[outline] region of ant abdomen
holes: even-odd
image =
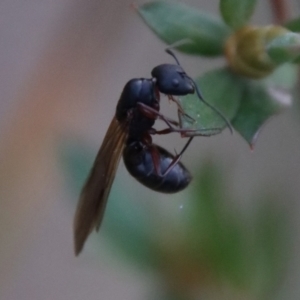
[[[187,187],[192,178],[191,174],[189,172],[181,162],[176,163],[165,175],[165,173],[174,160],[174,156],[162,147],[154,144],[146,145],[140,141],[134,141],[126,146],[123,152],[123,157],[124,163],[129,173],[138,181],[145,186],[158,192],[167,193],[175,193],[180,191]],[[157,167],[155,169],[155,163]]]

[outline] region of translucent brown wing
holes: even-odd
[[[80,253],[88,236],[94,228],[99,229],[102,220],[108,197],[115,175],[122,153],[127,135],[126,124],[120,124],[114,117],[104,138],[102,145],[98,153],[91,171],[87,180],[82,190],[76,212],[74,223],[74,232],[75,252],[76,256]]]

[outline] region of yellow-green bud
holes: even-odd
[[[230,68],[237,73],[247,77],[257,79],[265,77],[272,73],[277,65],[269,56],[266,50],[267,45],[276,38],[285,34],[290,31],[282,27],[270,25],[265,27],[252,27],[248,26],[241,29],[236,32],[229,37],[225,45],[225,52]]]

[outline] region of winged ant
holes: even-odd
[[[200,99],[219,114],[225,121],[231,130],[230,124],[222,114],[204,100],[195,82],[186,74],[173,52],[167,48],[167,53],[173,56],[177,64],[163,64],[156,67],[151,72],[152,78],[148,79],[144,78],[132,79],[125,85],[117,105],[115,115],[111,122],[87,180],[82,190],[75,216],[74,229],[75,255],[79,255],[88,236],[94,229],[99,230],[109,194],[121,156],[129,173],[143,185],[153,190],[164,193],[175,193],[187,187],[192,178],[189,172],[179,160],[194,137],[190,137],[181,152],[177,155],[173,155],[163,148],[153,143],[151,135],[158,134],[167,134],[173,132],[187,133],[186,129],[179,128],[177,122],[168,118],[159,112],[160,108],[160,93],[166,94],[171,99],[177,103],[180,113],[184,113],[179,103],[173,96],[179,96],[196,93]],[[156,119],[161,119],[167,124],[167,128],[159,131],[153,128]]]

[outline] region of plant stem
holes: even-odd
[[[281,24],[285,22],[288,18],[289,12],[287,0],[270,0],[271,7],[273,12],[274,23],[277,24]]]

